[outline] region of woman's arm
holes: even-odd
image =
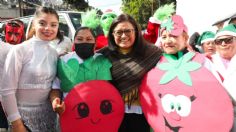
[[[7,56],[4,67],[3,72],[1,89],[0,89],[2,96],[2,104],[6,112],[8,120],[11,122],[21,118],[21,117],[18,110],[17,103],[17,99],[15,94],[18,88],[20,73],[21,75],[22,66],[23,64],[22,59],[22,55],[20,50],[14,47],[14,48],[11,49]]]
[[[6,59],[4,68],[3,69],[2,87],[1,91],[2,97],[2,103],[5,110],[6,111],[8,120],[11,122],[12,130],[14,132],[26,132],[26,128],[25,128],[22,120],[18,110],[17,103],[17,99],[15,94],[18,87],[19,79],[22,68],[23,63],[22,60],[22,55],[20,50],[16,48],[13,48],[8,54]]]
[[[10,124],[12,124],[11,127],[11,131],[14,132],[27,132],[27,131],[21,119],[18,119],[14,121]]]

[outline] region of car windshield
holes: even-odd
[[[2,28],[4,23],[0,22],[0,41],[4,38],[3,29]]]
[[[71,20],[73,25],[75,28],[75,30],[79,28],[81,25],[81,14],[79,13],[69,13],[69,16]]]

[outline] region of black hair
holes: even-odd
[[[38,17],[43,13],[48,14],[52,14],[56,16],[56,17],[59,22],[59,16],[57,12],[56,13],[56,9],[55,11],[52,7],[48,7],[42,6],[38,8],[37,8],[34,15],[36,16],[34,17]],[[58,44],[64,40],[64,38],[62,34],[59,29],[59,25],[58,28],[57,37],[59,40]]]
[[[76,37],[78,32],[82,30],[89,30],[94,38],[96,39],[96,36],[94,32],[91,28],[84,26],[80,27],[76,30],[74,37],[75,40],[75,36]]]
[[[132,51],[133,53],[134,51],[135,55],[143,55],[145,50],[144,49],[146,43],[147,43],[144,39],[142,35],[140,27],[137,23],[134,18],[127,14],[123,14],[119,15],[116,19],[114,19],[110,27],[108,34],[108,46],[109,50],[113,51],[117,51],[118,47],[115,42],[113,34],[115,28],[118,24],[123,22],[127,22],[131,23],[134,28],[135,32],[135,39]]]
[[[34,17],[39,17],[42,13],[51,14],[55,15],[58,20],[59,20],[59,16],[56,11],[55,9],[54,11],[54,9],[50,7],[46,7],[42,6],[42,7],[37,8],[34,15],[36,16]]]
[[[198,41],[200,37],[200,34],[198,32],[194,32],[191,36],[189,40],[189,44],[192,48],[193,50],[200,53],[200,51],[196,46],[198,45]]]

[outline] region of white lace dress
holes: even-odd
[[[2,94],[2,100],[3,106],[8,116],[7,117],[10,122],[14,121],[21,118],[25,124],[31,131],[36,132],[51,132],[55,131],[56,114],[52,110],[50,101],[49,100],[49,93],[51,89],[53,79],[54,79],[56,74],[57,54],[56,50],[49,46],[49,41],[43,41],[34,37],[29,40],[19,45],[14,46],[10,51],[7,57],[4,68],[3,75],[1,92]]]

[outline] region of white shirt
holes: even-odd
[[[26,41],[19,45],[15,45],[10,51],[6,59],[3,74],[2,85],[2,89],[0,90],[2,94],[2,103],[8,116],[8,120],[11,122],[16,120],[21,117],[17,108],[17,104],[27,104],[32,105],[37,104],[41,104],[48,99],[49,91],[51,90],[52,82],[55,77],[56,73],[57,58],[57,54],[56,50],[49,46],[49,41],[43,41],[34,37],[27,41]]]
[[[219,54],[217,53],[212,56],[212,60],[214,68],[221,74],[224,79],[223,84],[223,85],[231,97],[234,107],[234,117],[236,117],[236,81],[235,83],[236,77],[236,55],[234,55],[228,63],[227,65],[227,69]],[[235,123],[234,125],[236,125]]]
[[[8,53],[10,49],[13,45],[6,43],[0,40],[0,84],[2,84],[2,78],[3,70],[6,58]],[[2,99],[1,96],[1,92],[0,94],[0,103]],[[1,90],[1,86],[0,88]]]

